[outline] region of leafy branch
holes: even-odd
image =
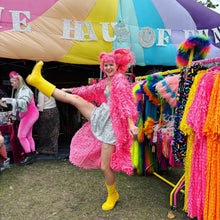
[[[206,0],[206,2],[203,2],[199,0],[194,0],[197,2],[209,8],[215,8],[219,6],[218,4],[213,4],[211,0]]]

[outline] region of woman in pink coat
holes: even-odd
[[[74,105],[84,116],[88,121],[74,136],[71,143],[70,160],[73,164],[86,169],[97,168],[101,168],[104,174],[108,195],[106,202],[102,206],[103,210],[112,210],[119,198],[115,185],[115,176],[113,170],[118,171],[122,171],[131,176],[133,169],[130,150],[132,144],[133,136],[138,134],[138,128],[135,124],[137,119],[137,111],[132,93],[132,88],[124,74],[128,69],[128,64],[134,64],[135,60],[132,52],[128,49],[118,49],[110,53],[103,52],[99,55],[100,67],[104,72],[105,78],[98,83],[90,86],[85,86],[69,89],[58,89],[53,85],[42,78],[41,73],[42,61],[38,62],[33,69],[32,74],[27,77],[26,81],[31,85],[37,88],[48,97],[52,95],[57,100]]]

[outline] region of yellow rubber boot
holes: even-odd
[[[44,79],[41,74],[41,69],[43,65],[43,61],[39,61],[34,67],[31,74],[26,78],[26,82],[30,85],[35,87],[45,95],[49,98],[53,93],[56,87],[55,86]]]
[[[107,199],[105,203],[103,203],[102,208],[102,210],[106,210],[105,211],[113,209],[116,203],[119,199],[119,195],[117,191],[116,192],[115,182],[114,184],[110,186],[106,183],[107,191],[108,191],[108,195]]]

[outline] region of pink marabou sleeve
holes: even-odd
[[[121,118],[124,119],[131,118],[135,121],[137,120],[137,116],[138,114],[136,106],[135,107],[134,97],[132,93],[132,88],[125,75],[121,74],[117,74],[114,78],[114,86],[112,86],[111,92],[112,100],[113,98],[112,103],[116,103]]]
[[[78,95],[88,101],[91,102],[93,101],[101,103],[105,101],[106,101],[106,99],[104,95],[105,85],[105,81],[107,80],[101,80],[99,83],[91,85],[78,87],[74,88],[72,88],[71,92],[74,94]]]

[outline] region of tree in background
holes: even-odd
[[[194,0],[197,2],[209,8],[215,8],[219,6],[218,4],[213,4],[211,0],[202,1],[198,0]]]

